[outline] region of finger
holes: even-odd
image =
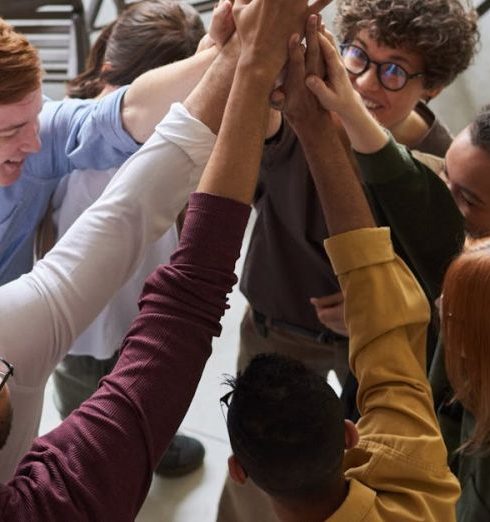
[[[305,61],[304,52],[302,51],[299,34],[293,34],[289,42],[289,54],[288,69],[286,83],[286,92],[298,86],[303,84],[305,76]]]
[[[320,56],[320,51],[317,28],[317,15],[310,15],[307,21],[306,34],[306,43],[307,47],[306,60],[306,74],[320,74],[319,68]]]
[[[344,298],[342,292],[338,292],[338,293],[330,295],[318,297],[311,297],[310,302],[316,306],[324,307],[328,307],[337,305],[344,302]]]
[[[313,94],[315,96],[322,107],[327,110],[331,110],[333,103],[333,92],[327,86],[324,81],[315,75],[311,75],[306,78],[305,83],[307,87]]]
[[[343,64],[342,59],[336,48],[334,38],[328,31],[326,35],[319,34],[318,38],[320,49],[326,64],[327,71],[327,75],[330,81],[335,87],[336,83],[348,80],[347,73]]]
[[[329,313],[328,309],[317,312],[317,316],[321,323],[330,329],[338,333],[345,335],[346,330],[346,326],[342,318],[340,318]]]
[[[320,12],[322,10],[333,1],[331,0],[315,0],[308,8],[308,12],[311,14],[315,14]]]

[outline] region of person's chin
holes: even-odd
[[[24,161],[20,161],[22,162],[10,163],[7,162],[0,165],[0,186],[7,187],[15,183],[20,177]]]

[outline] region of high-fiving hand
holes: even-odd
[[[329,4],[331,0],[315,0],[310,6],[306,0],[235,0],[233,11],[237,32],[240,39],[242,50],[242,60],[252,60],[255,64],[276,77],[286,62],[288,55],[288,43],[292,34],[296,33],[303,34],[306,22],[309,16],[318,12]]]

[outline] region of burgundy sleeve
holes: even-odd
[[[212,337],[220,334],[221,328],[219,322],[227,306],[227,295],[236,281],[234,270],[250,210],[248,206],[234,201],[202,193],[192,194],[179,246],[167,266],[161,266],[147,279],[140,302],[140,311],[124,341],[120,358],[113,372],[102,380],[98,391],[57,428],[48,434],[35,440],[31,450],[21,462],[12,481],[0,489],[0,519],[19,522],[35,520],[67,520],[133,521],[148,491],[154,469],[181,422],[193,397],[211,349]]]

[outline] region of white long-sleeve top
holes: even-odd
[[[79,218],[43,260],[39,261],[30,273],[0,288],[0,355],[15,366],[14,376],[8,381],[14,413],[12,429],[7,444],[0,452],[0,481],[10,480],[20,458],[29,448],[37,432],[42,409],[44,388],[49,375],[77,337],[92,321],[119,287],[124,283],[141,261],[147,245],[162,235],[173,223],[187,200],[189,193],[194,190],[214,144],[215,137],[207,127],[192,117],[181,104],[174,104],[153,135],[140,150],[124,164],[109,184],[100,199]]]
[[[172,225],[162,236],[147,246],[141,261],[127,281],[119,288],[103,309],[91,323],[77,338],[69,349],[69,355],[89,356],[102,360],[112,358],[119,348],[134,318],[138,312],[138,300],[147,276],[160,264],[167,264],[178,243],[177,225]],[[116,172],[116,168],[104,171],[96,170],[76,170],[63,178],[57,188],[52,199],[53,212],[52,217],[57,241],[62,237],[81,214],[98,199]]]

